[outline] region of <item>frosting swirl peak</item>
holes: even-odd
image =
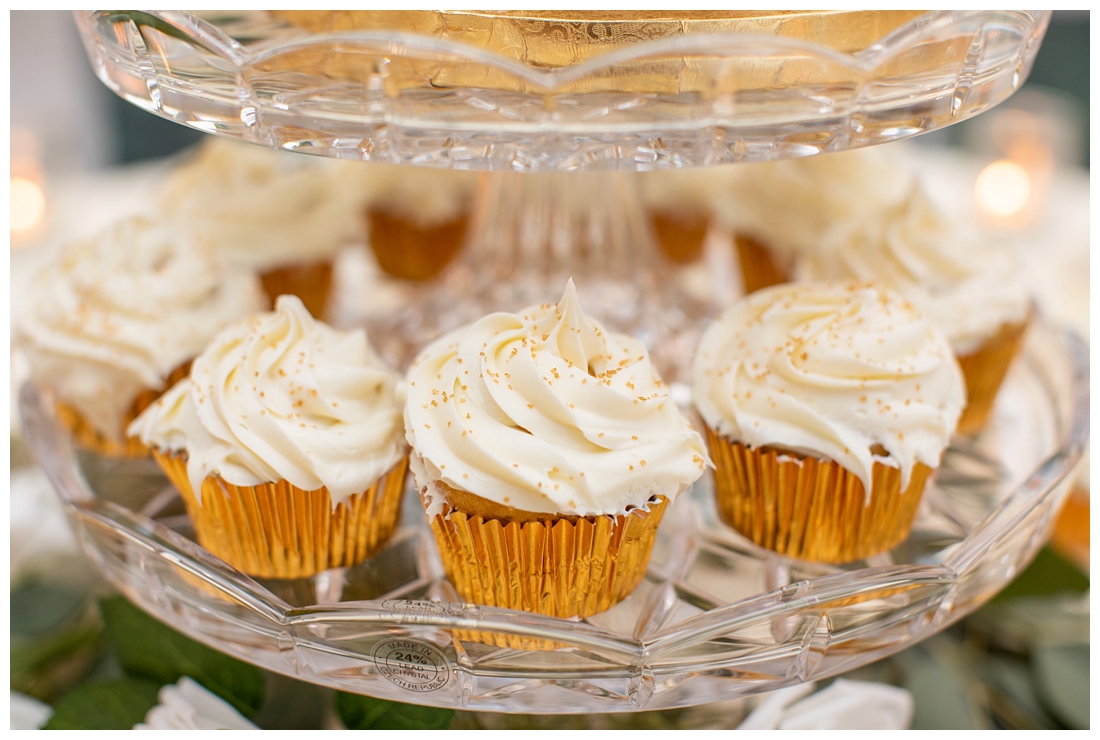
[[[162,450],[186,449],[192,489],[199,495],[203,478],[215,473],[231,484],[245,486],[284,480],[305,491],[327,487],[334,507],[350,496],[364,491],[401,459],[405,448],[402,440],[400,375],[384,365],[371,349],[364,331],[342,332],[314,320],[297,296],[280,296],[273,312],[260,314],[226,328],[194,362],[189,378],[179,382],[131,424],[129,433]]]
[[[916,461],[935,468],[965,405],[965,390],[960,369],[943,334],[898,295],[866,283],[792,283],[758,291],[725,312],[703,335],[693,368],[693,398],[706,423],[721,434],[752,447],[770,446],[831,459],[861,478],[868,493],[875,461],[902,469],[903,488]]]
[[[634,338],[609,332],[582,313],[572,280],[559,303],[531,307],[517,314],[495,313],[436,341],[423,351],[409,371],[409,397],[406,407],[406,432],[428,478],[522,511],[577,515],[617,514],[658,494],[672,498],[701,475],[707,462],[704,443],[670,398],[669,391],[652,368],[645,346]]]

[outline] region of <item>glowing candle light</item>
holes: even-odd
[[[1020,213],[1026,206],[1031,195],[1032,185],[1028,172],[1020,165],[1008,160],[999,160],[987,166],[979,175],[976,182],[976,199],[981,209],[990,215],[1004,218]]]
[[[11,177],[10,182],[10,231],[18,233],[26,233],[32,231],[41,224],[45,211],[45,197],[39,184],[30,179],[19,177]]]

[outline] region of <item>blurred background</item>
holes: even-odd
[[[1088,337],[1089,129],[1089,11],[1056,11],[1030,76],[1021,91],[989,113],[911,141],[928,171],[944,177],[938,193],[994,231],[1029,248],[1037,298],[1045,314]],[[15,11],[11,13],[11,281],[15,287],[49,251],[33,248],[92,233],[130,209],[140,209],[164,171],[164,159],[198,142],[203,134],[146,113],[118,98],[95,78],[68,11]],[[1088,727],[1089,663],[1089,489],[1087,464],[1051,544],[1012,586],[972,617],[914,648],[849,676],[903,685],[916,700],[914,728],[1037,728]],[[88,677],[119,675],[94,608],[89,612],[86,590],[73,589],[79,567],[59,582],[47,576],[76,552],[48,484],[21,446],[13,392],[11,466],[12,561],[11,584],[12,688],[52,703]],[[543,726],[537,718],[457,718],[457,726]],[[643,719],[650,728],[684,726],[691,719],[673,713]],[[12,358],[13,391],[24,371]],[[12,314],[17,315],[18,290],[11,290]]]

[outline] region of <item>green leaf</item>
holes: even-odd
[[[67,621],[78,619],[83,613],[83,607],[88,603],[89,595],[61,586],[40,581],[25,583],[10,591],[10,632],[12,639],[37,637],[54,630],[64,627]]]
[[[32,582],[20,585],[10,592],[10,637],[9,674],[12,689],[51,703],[85,678],[104,651],[102,623],[89,595],[62,586],[41,582]]]
[[[454,710],[400,703],[337,691],[335,702],[337,711],[344,725],[350,730],[438,730],[447,729],[455,715]]]
[[[246,716],[252,717],[259,711],[264,699],[264,677],[260,669],[212,649],[185,636],[149,616],[119,595],[101,601],[100,606],[106,628],[107,640],[123,669],[132,676],[150,679],[161,684],[175,683],[183,675],[189,676],[229,703]]]
[[[96,729],[109,729],[126,730],[143,721],[149,710],[158,703],[159,686],[155,683],[138,679],[127,678],[118,680],[92,683],[79,687],[64,696],[55,707],[54,713],[43,729],[73,730]]]
[[[1024,596],[1049,596],[1069,592],[1083,592],[1089,589],[1089,579],[1069,561],[1048,547],[1044,547],[1039,552],[1033,562],[1012,582],[995,597],[993,601],[1003,601]]]
[[[1041,647],[1035,650],[1033,658],[1034,678],[1044,704],[1059,720],[1072,729],[1089,729],[1090,713],[1090,657],[1088,644]]]
[[[970,694],[978,683],[959,657],[962,646],[942,633],[924,643],[898,654],[896,658],[904,673],[903,685],[914,695],[914,716],[911,729],[918,730],[985,729],[985,716]]]

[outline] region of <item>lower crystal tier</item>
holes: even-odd
[[[890,553],[837,568],[789,559],[761,550],[718,522],[712,499],[713,478],[708,475],[670,507],[660,527],[649,569],[640,585],[616,607],[583,620],[569,620],[461,603],[445,575],[415,490],[406,489],[402,523],[387,549],[358,565],[295,581],[251,580],[197,546],[179,494],[149,460],[118,463],[75,451],[54,417],[50,398],[29,384],[20,395],[26,439],[60,494],[85,551],[113,584],[142,609],[200,641],[265,668],[333,688],[413,703],[476,710],[523,713],[623,712],[693,706],[775,689],[848,671],[910,646],[977,608],[1013,579],[1040,548],[1066,495],[1087,436],[1089,399],[1087,350],[1080,341],[1037,322],[999,397],[992,420],[978,437],[956,437],[927,491],[909,539]]]

